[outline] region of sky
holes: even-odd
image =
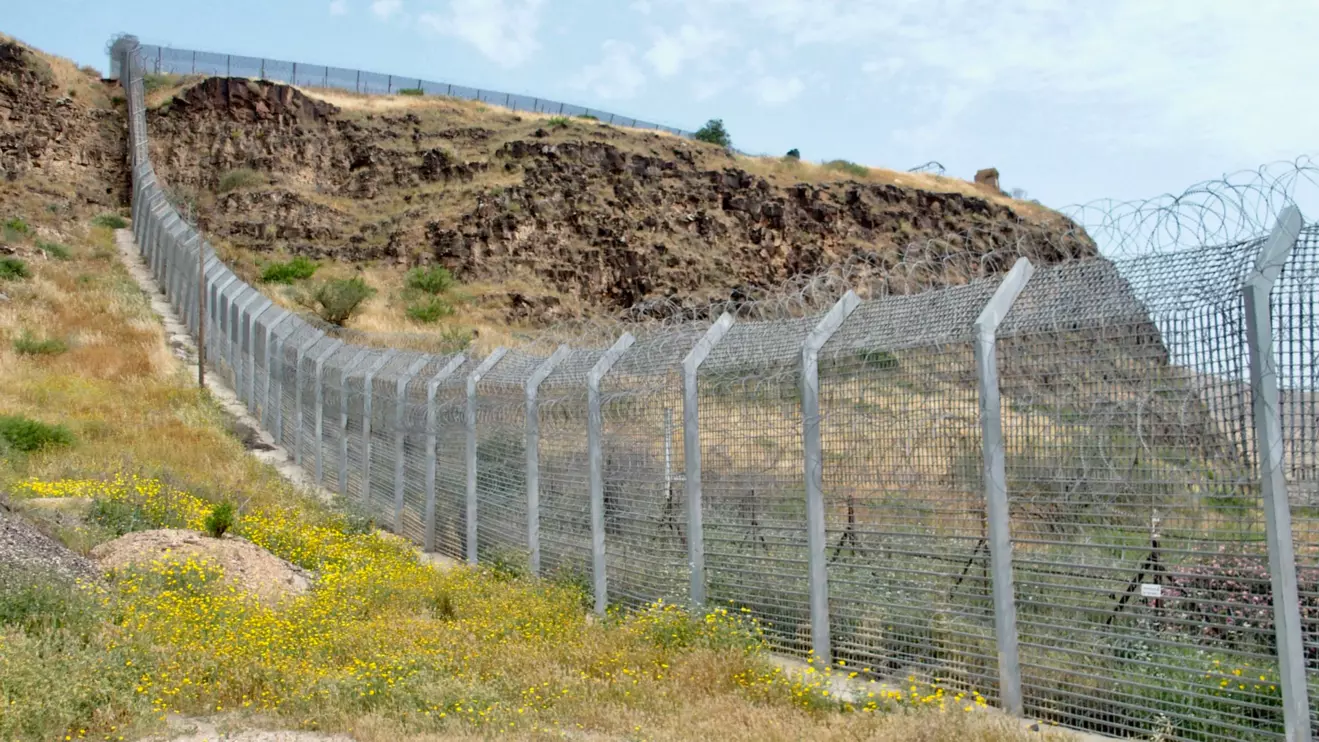
[[[738,149],[779,155],[794,147],[809,161],[840,159],[900,170],[937,160],[953,176],[970,179],[978,168],[997,167],[1003,185],[1051,206],[1148,197],[1272,161],[1319,152],[1319,97],[1312,92],[1319,56],[1319,4],[1310,0],[585,0],[260,0],[133,2],[124,0],[0,0],[0,30],[46,51],[105,69],[107,41],[115,33],[132,33],[146,43],[369,70],[556,99],[692,130],[711,118],[722,118]]]

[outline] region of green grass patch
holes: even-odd
[[[269,264],[263,269],[260,281],[268,283],[291,284],[296,281],[311,278],[319,267],[317,263],[303,256],[296,256],[290,260],[283,262],[276,262]]]
[[[122,229],[127,228],[129,224],[127,220],[118,214],[110,213],[106,213],[96,216],[92,221],[93,225],[96,226],[111,229]]]
[[[424,90],[418,87],[416,88],[402,88],[397,91],[398,95],[409,96],[415,96],[417,97],[424,96]]]
[[[15,242],[25,239],[31,233],[31,229],[24,219],[20,217],[12,217],[4,222],[0,227],[6,241]]]
[[[10,256],[0,257],[0,280],[16,280],[28,278],[30,276],[30,272],[25,262],[18,258]]]
[[[56,338],[38,338],[25,330],[13,341],[13,347],[16,353],[29,356],[44,355],[58,355],[68,351],[68,346],[63,340]]]
[[[578,114],[577,118],[585,120],[596,121],[600,120],[596,116],[586,113]]]
[[[56,424],[49,424],[21,416],[6,415],[0,417],[0,439],[9,447],[20,452],[31,453],[52,448],[70,446],[74,441],[74,436],[66,427]]]
[[[406,287],[432,295],[438,295],[452,288],[456,282],[450,272],[442,266],[433,266],[426,268],[416,268],[409,271],[405,278]]]
[[[407,316],[415,321],[425,324],[432,324],[443,318],[454,315],[454,307],[445,299],[438,297],[428,297],[428,298],[409,304],[406,309]]]
[[[570,122],[569,118],[564,116],[553,116],[546,121],[548,127],[555,128],[566,128],[569,126]]]
[[[869,168],[847,160],[839,159],[827,162],[823,165],[827,169],[837,171],[856,177],[865,177],[869,175]]]
[[[268,180],[266,176],[254,170],[247,168],[239,168],[222,173],[217,186],[216,192],[221,194],[230,192],[238,189],[255,187],[267,184]]]
[[[66,246],[58,243],[38,241],[37,248],[49,258],[59,260],[67,260],[71,258],[71,250]]]

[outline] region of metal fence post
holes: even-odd
[[[1282,212],[1274,229],[1262,248],[1255,267],[1243,288],[1248,343],[1250,350],[1250,376],[1253,393],[1253,408],[1271,580],[1276,643],[1283,700],[1285,736],[1289,742],[1309,742],[1311,736],[1292,524],[1284,468],[1280,399],[1272,335],[1271,291],[1286,263],[1303,225],[1299,209],[1291,205]]]
[[[465,363],[467,359],[465,355],[457,354],[427,383],[426,407],[426,453],[425,496],[423,550],[427,552],[434,552],[434,532],[436,509],[437,448],[438,436],[438,418],[435,407],[435,399],[439,386]]]
[[[282,315],[266,329],[265,357],[266,379],[265,398],[260,419],[262,426],[275,433],[275,411],[273,407],[281,404],[279,395],[274,396],[274,402],[272,406],[272,394],[277,388],[276,370],[272,360],[277,357],[277,347],[279,340],[275,333],[277,328],[294,316],[291,312],[287,312]],[[274,439],[278,442],[278,436]]]
[[[323,485],[323,473],[325,452],[324,447],[324,385],[323,381],[324,363],[330,356],[344,345],[343,341],[336,339],[323,352],[313,359],[314,367],[314,381],[315,427],[315,463],[314,472],[315,480],[318,486]]]
[[[801,383],[803,435],[803,456],[806,503],[809,581],[809,596],[813,653],[816,660],[825,663],[831,662],[831,643],[828,598],[826,547],[826,530],[823,491],[823,455],[820,428],[820,412],[818,392],[818,354],[822,347],[860,303],[858,296],[849,290],[825,315],[803,342],[801,353]]]
[[[1008,713],[1019,716],[1024,713],[1021,684],[1015,599],[1012,570],[1012,553],[1000,393],[996,355],[996,330],[1034,273],[1034,266],[1025,258],[1019,258],[982,311],[975,324],[976,334],[974,351],[978,377],[983,460],[982,466],[992,583],[995,629],[999,663],[1000,699],[1002,706]]]
[[[394,499],[394,523],[395,533],[401,534],[403,530],[402,521],[405,501],[404,494],[404,481],[405,427],[407,404],[407,385],[424,366],[431,360],[431,356],[423,356],[414,361],[396,381]]]
[[[364,375],[362,437],[363,462],[361,499],[364,503],[370,500],[371,444],[372,402],[373,398],[372,385],[375,374],[390,360],[397,354],[397,350],[391,348],[386,350],[367,371]]]
[[[336,483],[336,490],[341,497],[347,498],[347,483],[349,439],[348,432],[349,411],[348,388],[347,381],[357,367],[370,353],[370,348],[361,348],[344,366],[340,375],[339,430],[339,452]]]
[[[506,355],[508,349],[500,347],[496,349],[473,370],[467,379],[465,428],[466,434],[465,459],[466,479],[466,532],[467,538],[466,551],[468,564],[478,563],[477,533],[478,499],[477,495],[476,416],[476,399],[477,385],[484,374],[488,371]]]
[[[530,571],[533,576],[538,576],[540,572],[539,503],[539,412],[537,399],[539,387],[569,353],[568,345],[560,345],[551,355],[534,370],[525,384],[526,418],[526,438],[525,442],[528,544]]]
[[[304,359],[305,352],[326,336],[324,332],[319,332],[311,341],[295,347],[293,382],[295,386],[295,396],[294,413],[296,418],[294,432],[294,459],[296,464],[301,467],[303,463],[303,432],[305,425],[305,417],[301,379],[301,364]]]
[[[734,320],[730,314],[724,312],[683,360],[683,401],[685,488],[690,576],[690,602],[698,607],[705,605],[706,596],[703,527],[702,478],[700,436],[698,370],[701,364],[732,327]]]
[[[625,332],[601,357],[588,374],[588,441],[590,516],[591,520],[594,609],[597,614],[604,615],[607,607],[607,588],[602,435],[603,420],[600,396],[600,384],[603,378],[622,355],[635,341],[634,335]]]

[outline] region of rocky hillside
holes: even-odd
[[[196,209],[202,228],[242,254],[286,252],[358,262],[446,265],[462,282],[519,286],[504,297],[510,312],[554,319],[563,298],[580,307],[611,311],[661,297],[697,307],[862,255],[896,290],[951,283],[1006,269],[1019,254],[1044,263],[1093,252],[1093,244],[1075,225],[1054,212],[951,178],[853,168],[853,173],[787,160],[737,157],[712,145],[585,120],[515,113],[470,102],[435,98],[369,97],[237,79],[211,78],[153,93],[150,131],[155,165],[180,202]],[[905,263],[889,277],[885,268]]]
[[[129,195],[129,173],[126,164],[126,127],[122,110],[116,110],[106,88],[94,70],[80,70],[66,60],[46,57],[0,34],[0,183],[10,184],[0,195],[0,201],[43,201],[46,208],[85,206],[109,207],[126,203]]]

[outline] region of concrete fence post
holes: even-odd
[[[800,379],[802,403],[804,479],[805,483],[810,607],[812,643],[815,660],[826,664],[831,662],[831,645],[826,552],[826,528],[823,489],[823,455],[820,425],[818,353],[860,303],[858,296],[849,290],[826,314],[806,338],[802,345]]]
[[[603,421],[600,393],[600,384],[611,368],[635,341],[634,335],[625,332],[601,357],[588,374],[588,432],[589,488],[594,605],[595,613],[603,616],[607,607],[607,562],[606,558],[602,435]]]
[[[279,341],[275,331],[294,316],[291,312],[284,312],[266,330],[265,354],[266,382],[264,393],[264,399],[259,419],[263,427],[274,433],[275,429],[274,423],[275,413],[274,406],[278,404],[280,398],[274,393],[277,388],[277,370],[273,360],[277,357],[277,348]],[[276,443],[280,442],[276,436]]]
[[[362,474],[362,487],[359,495],[362,502],[366,503],[370,501],[371,488],[371,437],[373,410],[373,382],[375,374],[399,352],[393,348],[385,350],[375,363],[369,367],[364,375],[362,432],[362,449],[363,453]]]
[[[423,549],[427,552],[434,552],[437,489],[436,485],[437,471],[438,417],[435,400],[439,387],[467,361],[466,355],[458,354],[428,381],[426,396],[426,459]]]
[[[407,386],[420,370],[430,361],[432,357],[423,355],[412,363],[396,381],[396,397],[394,446],[395,450],[394,471],[394,523],[395,533],[403,534],[403,517],[405,501],[405,490],[404,486],[405,472],[404,464],[407,409]]]
[[[724,312],[682,361],[683,382],[683,414],[684,434],[685,494],[687,511],[688,551],[690,574],[690,601],[695,607],[705,606],[706,592],[703,517],[702,470],[700,436],[698,372],[700,366],[714,348],[725,336],[734,324],[734,317]]]
[[[325,454],[324,441],[324,413],[325,409],[324,398],[324,363],[345,344],[341,340],[336,339],[313,359],[315,420],[315,454],[314,477],[318,486],[323,486],[324,478],[323,474]]]
[[[532,372],[525,385],[525,414],[526,422],[525,445],[528,549],[531,575],[536,576],[540,575],[539,455],[539,418],[538,395],[539,387],[570,352],[568,345],[561,345]]]
[[[1304,649],[1289,498],[1284,468],[1284,451],[1277,366],[1273,344],[1270,295],[1298,238],[1303,222],[1299,209],[1292,205],[1282,212],[1274,229],[1261,249],[1257,262],[1243,289],[1250,360],[1250,377],[1253,394],[1253,412],[1273,601],[1274,627],[1283,701],[1285,738],[1290,742],[1307,742],[1311,739]]]
[[[295,346],[292,380],[295,387],[294,420],[294,460],[299,467],[303,467],[303,443],[305,423],[304,400],[301,365],[307,352],[321,339],[327,336],[323,331],[317,331],[316,335],[307,341]]]
[[[1000,392],[996,351],[996,331],[1034,273],[1034,266],[1025,258],[1019,258],[982,311],[975,324],[976,334],[974,350],[977,371],[982,442],[982,467],[993,597],[995,630],[998,655],[1001,706],[1009,713],[1020,717],[1024,713],[1019,659],[1015,596],[1012,569],[1012,552]]]
[[[477,385],[483,376],[507,354],[507,349],[502,347],[496,349],[468,375],[466,389],[466,405],[465,428],[466,435],[465,456],[466,484],[466,556],[469,564],[475,564],[479,561],[477,520],[478,516],[477,477],[477,443],[476,432],[477,400]]]

